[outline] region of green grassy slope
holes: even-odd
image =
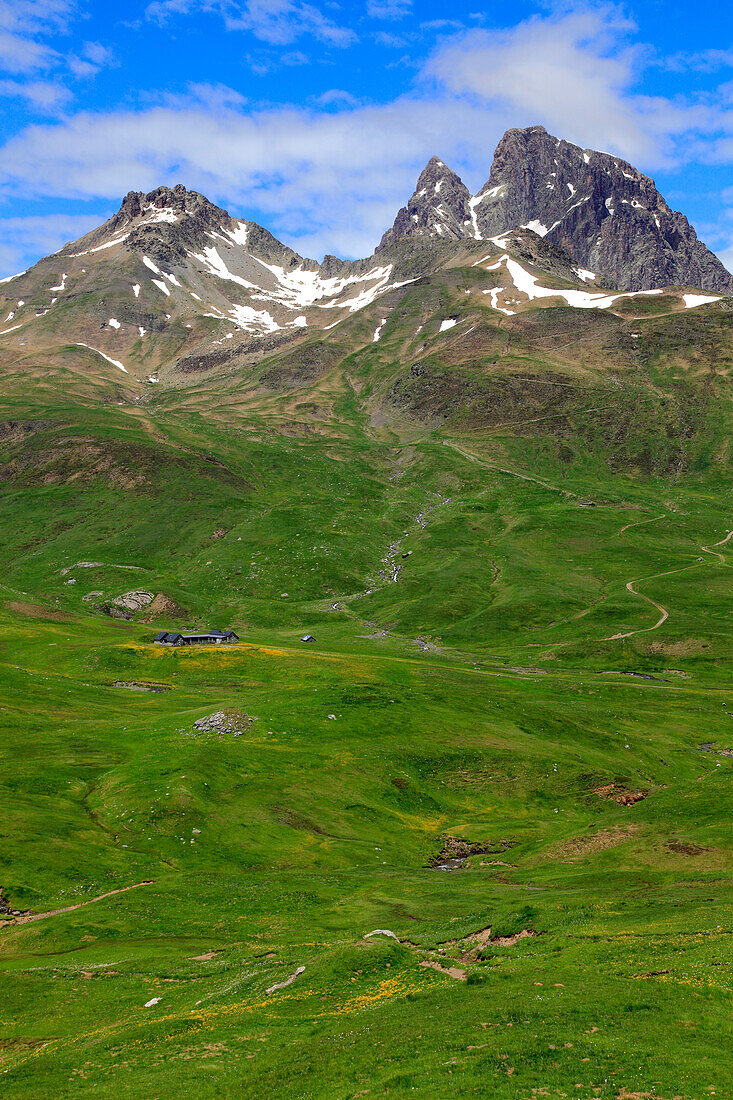
[[[730,313],[720,306],[629,320],[559,308],[500,318],[470,295],[471,269],[455,268],[395,294],[381,340],[372,341],[382,302],[314,341],[328,351],[282,352],[245,371],[202,376],[195,384],[129,400],[81,374],[72,390],[40,363],[38,389],[8,377],[1,420],[0,634],[3,722],[0,970],[3,998],[0,1062],[5,1096],[400,1096],[701,1097],[733,1093],[730,1067],[733,703],[730,658]],[[150,644],[158,628],[232,625],[243,643],[229,650],[170,651]],[[169,598],[124,620],[103,611],[132,588]],[[221,728],[195,729],[194,722],[221,711]],[[440,318],[466,316],[466,323],[440,334]]]

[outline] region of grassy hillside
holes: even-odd
[[[28,357],[2,379],[0,625],[3,726],[0,966],[3,1000],[0,1058],[5,1096],[436,1096],[662,1098],[730,1095],[731,931],[733,697],[731,673],[730,314],[725,302],[680,314],[676,306],[629,318],[559,306],[500,316],[472,288],[476,269],[457,266],[400,289],[332,329],[237,369],[222,363],[141,395],[82,369],[82,362]],[[160,628],[232,626],[243,640],[233,649],[173,651],[151,644]],[[137,612],[114,601],[136,589],[156,598]]]

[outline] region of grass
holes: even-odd
[[[244,375],[162,392],[145,404],[101,404],[93,379],[67,397],[49,379],[33,396],[11,378],[3,416],[38,428],[2,444],[0,629],[2,837],[0,883],[8,911],[0,917],[0,1065],[5,1096],[424,1096],[697,1098],[730,1095],[732,814],[730,570],[729,497],[727,380],[700,369],[701,350],[725,339],[726,316],[710,313],[709,342],[690,336],[679,317],[644,319],[644,356],[619,351],[623,322],[603,317],[603,339],[628,358],[618,403],[631,413],[593,421],[584,412],[591,377],[609,385],[592,325],[581,348],[532,352],[540,370],[574,379],[582,389],[562,420],[531,429],[484,420],[461,432],[384,400],[412,360],[413,326],[434,290],[441,317],[470,278],[460,270],[409,291],[376,346],[371,315],[337,327],[340,354],[315,381],[290,388],[299,363],[291,348],[255,371],[287,371],[288,389],[261,391]],[[185,625],[233,626],[243,641],[233,649],[173,651],[151,644],[158,629]],[[168,595],[181,610],[150,622],[114,620],[93,610],[134,587]],[[428,334],[440,370],[462,370],[460,343]],[[475,847],[459,869],[438,871],[434,858],[461,840]],[[232,732],[197,732],[193,722],[221,710],[231,716]],[[626,589],[627,581],[670,613],[661,628],[658,610]],[[65,913],[19,924],[10,912]],[[133,683],[170,688],[158,694],[119,686]],[[568,329],[568,310],[557,309],[556,329]],[[490,928],[479,951],[469,937]],[[627,806],[613,795],[643,794]]]

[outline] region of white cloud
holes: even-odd
[[[32,105],[43,111],[51,110],[70,98],[70,93],[59,85],[58,81],[39,80],[40,74],[57,74],[65,68],[76,77],[87,77],[96,74],[100,68],[113,62],[113,53],[99,42],[86,42],[77,53],[61,52],[51,43],[67,32],[76,10],[72,0],[0,0],[0,71],[16,78],[27,78],[26,90],[17,79],[3,82],[1,94],[24,98]]]
[[[0,80],[0,97],[25,99],[29,104],[39,112],[48,113],[54,112],[67,103],[71,97],[70,92],[60,84],[50,81],[20,80]]]
[[[430,61],[428,71],[455,94],[475,96],[486,103],[507,106],[529,120],[543,123],[548,129],[582,145],[604,149],[648,165],[661,163],[673,153],[675,135],[712,126],[714,112],[706,106],[691,106],[661,98],[635,95],[633,88],[645,59],[640,48],[626,45],[626,37],[632,26],[618,15],[616,7],[604,6],[547,18],[534,17],[505,31],[473,30],[442,46]]]
[[[105,220],[105,216],[85,215],[52,214],[0,219],[0,271],[11,274],[25,267],[29,256],[36,258],[53,253],[70,240],[75,240]]]
[[[368,0],[367,5],[367,15],[373,18],[385,20],[401,19],[411,13],[412,9],[412,0]]]
[[[72,11],[72,0],[0,0],[0,68],[13,74],[31,73],[49,68],[58,62],[59,54],[44,39],[65,30]]]
[[[486,180],[494,148],[506,128],[542,123],[552,132],[583,145],[610,149],[646,170],[676,158],[726,155],[726,125],[733,145],[731,109],[641,96],[634,91],[647,54],[628,45],[629,24],[620,19],[613,8],[530,19],[502,32],[478,30],[449,38],[436,49],[412,93],[382,105],[358,105],[334,90],[312,106],[254,108],[236,92],[221,86],[195,85],[188,94],[134,110],[77,113],[53,125],[28,127],[0,148],[0,188],[6,194],[117,201],[129,189],[149,190],[160,184],[182,182],[241,215],[255,217],[302,252],[319,255],[326,251],[354,257],[368,253],[412,190],[416,176],[432,154],[438,154],[462,174],[473,191]],[[256,32],[287,36],[304,32],[301,18],[314,9],[291,0],[262,0],[236,6],[237,18],[269,20]],[[223,0],[195,0],[200,11],[203,1],[221,14]],[[174,0],[178,12],[190,11],[193,0]]]
[[[118,200],[128,189],[150,190],[160,183],[181,181],[250,216],[258,212],[272,230],[296,239],[306,227],[308,247],[317,251],[332,250],[352,255],[369,252],[413,187],[415,175],[435,150],[481,167],[486,163],[502,125],[501,117],[488,132],[482,111],[466,103],[405,98],[388,105],[326,110],[276,109],[249,113],[240,107],[192,102],[135,112],[81,113],[57,125],[31,127],[7,143],[0,155],[0,187],[27,195]]]
[[[14,33],[4,30],[0,30],[0,69],[15,74],[31,73],[46,69],[57,63],[59,56],[56,51],[46,44],[21,34]]]
[[[326,44],[339,47],[350,45],[357,38],[352,29],[335,24],[319,8],[302,0],[152,0],[145,10],[149,18],[164,21],[176,16],[204,13],[216,14],[222,18],[227,30],[248,32],[271,45],[287,45],[304,35],[309,35]]]
[[[0,0],[0,28],[7,30],[29,34],[65,29],[74,8],[73,0]]]
[[[78,77],[94,76],[101,68],[110,66],[115,63],[114,53],[108,48],[97,42],[88,42],[83,45],[78,56],[72,55],[67,58],[68,65],[73,74]]]

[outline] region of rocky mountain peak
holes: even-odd
[[[230,218],[227,212],[211,203],[206,197],[195,191],[190,191],[182,184],[178,184],[173,187],[161,186],[148,193],[131,191],[124,198],[117,214],[112,220],[115,227],[137,219],[146,219],[153,222],[172,222],[186,216],[202,219],[212,224],[220,224]]]
[[[542,125],[507,130],[496,148],[489,179],[473,198],[460,178],[435,157],[429,162],[407,207],[400,211],[391,230],[384,237],[380,247],[399,237],[429,236],[437,240],[468,238],[487,239],[517,228],[529,228],[566,252],[578,267],[597,274],[599,283],[632,291],[682,284],[725,293],[733,293],[733,277],[705,246],[682,214],[671,210],[652,179],[618,156],[584,148],[549,134]]]
[[[716,257],[704,246],[682,214],[671,210],[652,179],[618,156],[583,148],[549,134],[542,126],[508,130],[497,146],[489,178],[475,207],[480,235],[490,236],[516,225],[528,226],[565,250],[582,267],[597,272],[604,282],[624,290],[650,289],[667,285],[690,285],[723,292],[733,291],[733,279]]]
[[[436,156],[430,159],[418,179],[415,191],[407,205],[399,211],[392,229],[385,233],[380,244],[380,250],[399,238],[425,236],[434,237],[448,241],[460,239],[466,236],[466,227],[471,225],[470,193],[458,175]]]

